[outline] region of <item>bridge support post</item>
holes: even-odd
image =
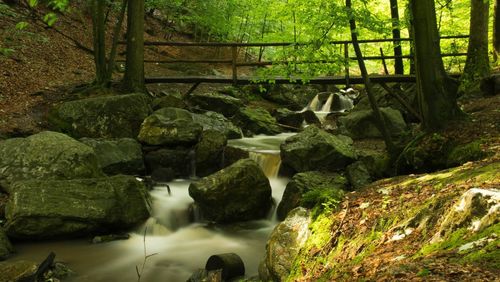
[[[232,46],[232,75],[233,85],[237,86],[237,46]]]

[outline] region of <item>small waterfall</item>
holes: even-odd
[[[333,100],[334,94],[330,94],[327,100],[321,109],[321,112],[330,112],[330,110]]]
[[[249,157],[257,162],[262,169],[265,175],[269,178],[274,178],[278,176],[278,173],[280,168],[281,162],[281,158],[278,150],[277,154],[276,152],[249,152]]]
[[[304,111],[308,110],[317,111],[319,107],[320,102],[319,99],[319,95],[316,95],[310,102],[303,110]]]

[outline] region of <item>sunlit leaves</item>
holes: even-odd
[[[23,30],[29,26],[30,25],[26,22],[23,21],[19,22],[18,22],[15,27],[18,30]]]
[[[43,21],[50,27],[52,27],[58,19],[56,14],[51,12],[51,13],[46,14],[43,18]]]

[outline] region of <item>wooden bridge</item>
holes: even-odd
[[[236,43],[202,42],[198,43],[190,42],[145,42],[144,46],[164,46],[197,47],[231,48],[231,59],[179,59],[157,60],[145,60],[144,63],[167,64],[183,63],[188,64],[221,64],[230,65],[232,72],[230,76],[205,76],[201,75],[191,76],[177,76],[145,77],[145,83],[186,83],[195,84],[194,88],[201,83],[217,83],[239,85],[258,83],[293,84],[291,83],[302,84],[306,83],[315,84],[348,85],[355,84],[363,84],[362,76],[350,74],[349,60],[356,60],[356,57],[349,56],[349,46],[353,41],[333,41],[329,44],[336,45],[340,45],[344,52],[344,62],[340,62],[344,67],[344,73],[340,75],[303,78],[299,76],[281,77],[267,77],[264,79],[254,76],[242,76],[238,75],[238,68],[243,67],[264,67],[279,64],[285,65],[290,64],[301,64],[322,63],[339,64],[339,61],[327,61],[323,60],[319,61],[262,61],[262,49],[270,47],[290,47],[297,48],[311,44],[307,43],[295,43],[291,42],[273,43]],[[385,75],[370,75],[370,79],[375,83],[406,82],[416,82],[416,75],[393,74],[389,74],[385,60],[404,59],[414,60],[411,55],[393,56],[386,56],[380,47],[380,56],[365,56],[363,60],[377,60],[381,62],[385,71]],[[255,47],[260,49],[258,60],[253,62],[248,60],[240,61],[239,50],[242,48],[250,48]],[[395,39],[379,39],[359,40],[359,44],[380,43],[389,42],[399,44],[412,41],[408,38]],[[455,36],[444,36],[440,38],[443,40],[456,39],[467,39],[469,35],[457,35]],[[443,53],[441,57],[449,57],[466,56],[467,53],[453,52],[455,53]]]

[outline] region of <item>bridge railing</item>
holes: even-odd
[[[223,64],[231,66],[231,76],[233,84],[237,84],[238,80],[238,68],[243,67],[262,67],[280,64],[284,65],[291,64],[297,64],[328,63],[338,64],[339,61],[329,60],[300,61],[296,60],[262,61],[262,49],[270,47],[292,47],[297,48],[310,45],[313,43],[280,42],[258,43],[260,42],[248,43],[224,42],[167,42],[145,41],[144,46],[165,46],[188,47],[198,47],[227,48],[231,48],[231,54],[230,59],[226,58],[222,59],[176,59],[154,60],[148,59],[144,60],[145,63],[166,64],[186,63],[187,64]],[[349,85],[350,77],[350,70],[349,61],[356,60],[356,57],[351,56],[349,51],[352,41],[348,40],[340,40],[336,41],[330,41],[329,44],[336,46],[341,46],[344,58],[344,74],[346,85]],[[380,55],[363,56],[363,60],[376,60],[381,61],[387,75],[388,72],[385,60],[393,60],[399,58],[413,60],[413,55],[407,55],[396,56],[392,55],[385,55],[380,47]],[[242,48],[260,48],[258,60],[250,61],[240,59],[239,50]],[[412,38],[391,39],[373,39],[359,40],[359,44],[390,43],[401,44],[404,42],[411,42]],[[453,57],[466,56],[467,52],[449,52],[440,54],[443,57]],[[439,38],[445,40],[468,39],[469,35],[454,35],[452,36],[443,36]],[[125,60],[117,60],[122,62]]]

